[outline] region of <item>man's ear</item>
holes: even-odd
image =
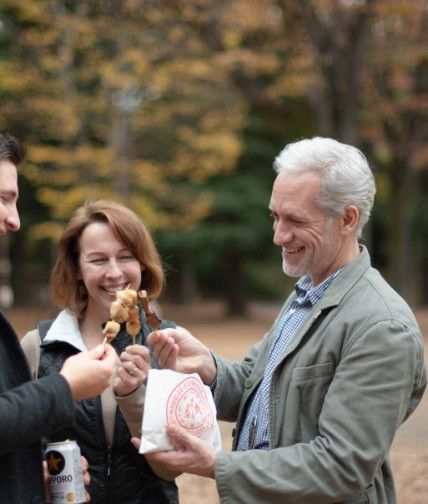
[[[359,219],[359,211],[356,206],[351,204],[351,205],[346,206],[342,214],[342,228],[345,232],[349,233],[349,232],[353,233],[357,226]]]

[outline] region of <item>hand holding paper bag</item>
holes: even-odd
[[[216,418],[216,409],[212,397],[210,389],[204,385],[198,374],[184,374],[169,370],[161,370],[153,369],[149,371],[142,425],[142,436],[140,448],[140,453],[174,450],[175,446],[170,443],[167,433],[167,426],[174,424],[191,434],[205,441],[217,451],[221,451],[221,437],[219,427]]]

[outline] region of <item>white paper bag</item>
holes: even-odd
[[[221,437],[216,415],[216,410],[210,389],[204,385],[198,374],[184,374],[169,370],[150,369],[148,376],[142,425],[142,433],[140,453],[173,450],[174,446],[170,445],[166,430],[168,425],[175,423],[190,433],[210,443],[216,451],[221,451]]]

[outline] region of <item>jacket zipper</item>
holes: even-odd
[[[108,486],[110,483],[111,470],[112,460],[112,449],[111,445],[108,445],[107,460],[107,476],[109,481],[108,482]]]
[[[102,413],[101,397],[99,395],[96,399],[96,405],[98,416],[98,422],[100,426],[101,433],[102,439],[106,440],[104,441],[107,451],[107,465],[105,475],[106,473],[106,497],[105,504],[113,504],[112,499],[111,493],[112,479],[112,467],[113,463],[112,450],[112,446],[107,443],[104,428]]]
[[[112,503],[111,489],[112,483],[111,473],[112,461],[112,447],[109,443],[107,450],[108,448],[107,455],[107,501],[108,503]]]

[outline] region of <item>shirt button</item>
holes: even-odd
[[[244,386],[247,388],[251,388],[253,384],[253,380],[251,378],[247,378],[245,381]]]

